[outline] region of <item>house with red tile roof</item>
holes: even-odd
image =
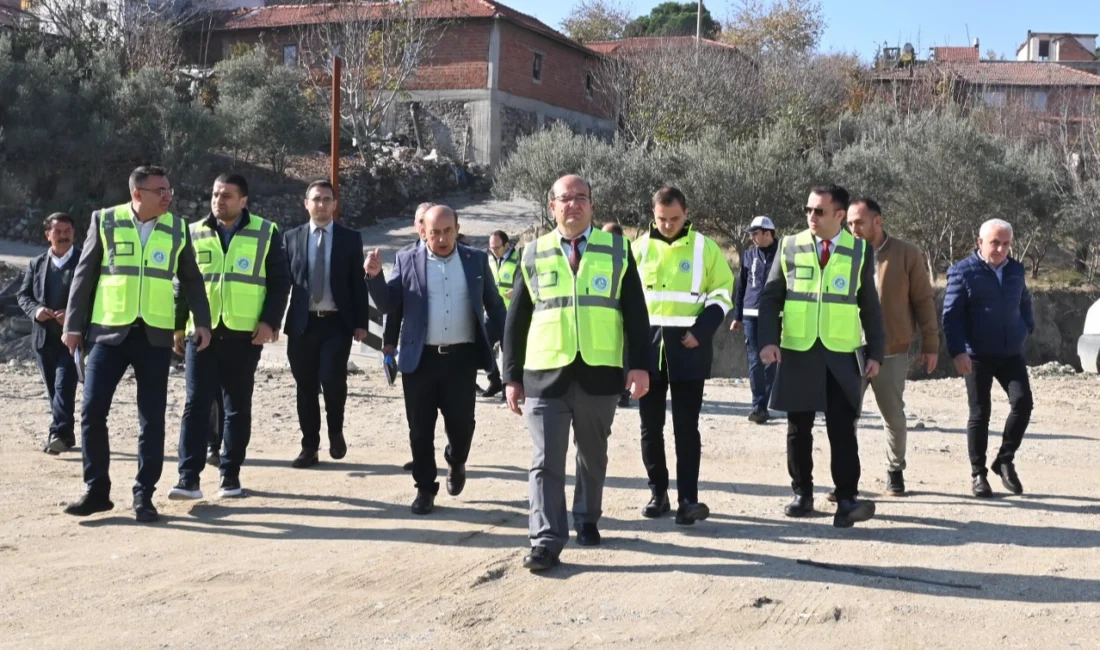
[[[601,55],[534,18],[493,0],[422,0],[419,16],[440,21],[443,30],[436,45],[408,82],[401,105],[392,110],[392,125],[397,132],[418,132],[424,147],[458,158],[492,166],[499,165],[521,137],[556,122],[568,123],[574,131],[611,138],[616,130],[613,118],[594,90],[593,74]],[[229,55],[236,44],[264,43],[278,60],[288,65],[299,65],[304,27],[347,20],[376,5],[345,2],[277,5],[216,12],[196,24],[185,37],[185,52],[190,65],[211,66]]]

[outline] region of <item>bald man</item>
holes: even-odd
[[[434,449],[434,435],[438,416],[443,415],[448,443],[443,455],[450,468],[447,480],[447,493],[454,497],[462,493],[466,480],[466,463],[474,435],[475,388],[478,368],[488,371],[493,367],[493,345],[501,340],[506,310],[491,275],[487,253],[456,243],[459,227],[458,214],[446,205],[434,205],[426,211],[423,220],[424,245],[399,253],[384,295],[376,295],[372,284],[371,296],[393,325],[383,338],[383,352],[392,355],[400,339],[401,353],[398,358],[413,458],[413,473],[417,494],[410,509],[417,515],[431,514],[439,487]]]
[[[1024,355],[1027,336],[1035,330],[1031,296],[1026,285],[1025,265],[1010,257],[1014,234],[1010,223],[994,218],[981,226],[975,253],[949,268],[943,312],[943,331],[957,370],[965,379],[970,410],[967,430],[969,453],[972,470],[972,493],[979,498],[989,498],[994,494],[987,479],[986,459],[991,408],[991,390],[994,379],[1000,384],[1009,397],[1010,411],[1004,427],[1001,447],[989,469],[999,476],[1005,488],[1016,496],[1024,492],[1014,465],[1015,456],[1029,423],[1033,401]]]

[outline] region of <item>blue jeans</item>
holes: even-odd
[[[163,470],[167,386],[172,350],[167,347],[156,347],[150,344],[143,326],[135,326],[118,346],[96,344],[88,351],[81,419],[84,480],[90,492],[108,495],[111,487],[109,475],[110,452],[107,421],[116,390],[128,367],[134,367],[139,418],[138,471],[133,490],[135,497],[145,496],[151,498]]]
[[[214,338],[208,348],[199,353],[193,339],[188,338],[185,351],[186,375],[186,398],[181,425],[179,447],[179,473],[182,481],[198,480],[205,464],[212,426],[211,410],[216,400],[220,400],[224,408],[223,441],[220,471],[222,476],[238,478],[250,438],[252,419],[252,402],[255,374],[263,347],[252,343],[250,338]]]
[[[765,365],[760,358],[760,347],[757,337],[758,322],[756,317],[745,317],[743,321],[744,332],[746,339],[750,387],[753,399],[753,411],[763,411],[767,409],[773,384],[775,379],[777,364]]]
[[[73,358],[66,347],[58,340],[49,338],[43,348],[36,351],[38,364],[46,387],[51,406],[52,419],[49,431],[50,439],[59,439],[75,446],[74,424],[75,396],[77,376]]]

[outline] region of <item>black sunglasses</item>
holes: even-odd
[[[824,209],[819,207],[816,208],[807,206],[805,209],[805,213],[808,217],[811,213],[814,215],[820,217],[824,215]]]

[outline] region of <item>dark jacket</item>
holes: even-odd
[[[721,305],[710,305],[700,313],[692,327],[650,326],[650,373],[659,376],[662,351],[670,382],[704,380],[710,378],[713,360],[713,340],[715,332],[725,319],[726,313]],[[679,234],[671,239],[665,237],[655,228],[651,228],[649,236],[653,239],[670,243],[687,236],[690,231],[691,223],[687,222]],[[700,344],[694,348],[685,348],[681,341],[689,330]],[[722,263],[726,265],[726,260],[722,258]]]
[[[948,271],[942,321],[949,354],[953,357],[963,353],[980,356],[1008,356],[1023,355],[1027,336],[1035,329],[1031,296],[1026,286],[1026,271],[1023,264],[1009,257],[1002,269],[1003,281],[998,281],[995,271],[976,253],[954,265]]]
[[[105,251],[99,232],[100,211],[93,213],[80,260],[74,272],[66,315],[65,332],[85,335],[85,344],[100,343],[107,345],[118,345],[124,341],[129,333],[131,325],[117,327],[89,324]],[[184,227],[184,243],[179,255],[179,260],[176,272],[179,288],[186,296],[197,327],[210,328],[211,321],[203,277],[197,265],[189,231]],[[172,329],[162,329],[146,326],[145,331],[150,344],[159,347],[172,347],[174,343],[174,333]]]
[[[24,273],[22,283],[18,295],[18,303],[32,323],[32,345],[35,350],[43,349],[48,337],[55,337],[59,342],[62,333],[60,324],[55,319],[44,323],[37,320],[36,315],[39,309],[46,307],[46,278],[49,267],[52,263],[48,251],[32,260]],[[74,271],[81,256],[81,248],[73,246],[71,258],[60,268],[66,297],[61,302],[66,302]]]
[[[534,307],[522,274],[517,274],[505,328],[502,375],[504,382],[522,382],[527,397],[558,398],[565,394],[571,382],[576,380],[584,391],[592,395],[608,396],[621,394],[625,386],[625,376],[623,368],[587,366],[579,353],[573,363],[563,368],[548,370],[524,370],[528,332],[530,328]],[[651,368],[648,310],[636,263],[628,248],[628,264],[620,295],[620,307],[624,324],[628,368]]]
[[[276,226],[272,231],[269,247],[264,263],[266,294],[259,321],[267,324],[276,332],[280,329],[286,308],[291,286],[290,271],[284,246],[282,234]],[[189,312],[186,296],[176,288],[176,330],[185,330]],[[213,331],[214,336],[252,338],[252,332],[240,332],[228,329],[222,322]],[[216,219],[212,214],[200,222],[203,227],[214,231],[222,242],[216,227]],[[249,223],[251,215],[246,211],[242,211],[239,228],[243,228]],[[223,253],[228,251],[228,247],[222,243]]]
[[[765,248],[752,247],[742,253],[734,300],[733,321],[743,321],[745,317],[758,317],[759,302],[778,248],[778,238],[769,246]]]
[[[387,325],[383,341],[384,345],[398,345],[398,331],[400,336],[399,370],[406,374],[416,372],[428,334],[427,246],[417,246],[400,251],[396,258],[391,278],[380,288],[374,281],[369,285],[369,293],[378,309],[387,316]],[[493,345],[502,338],[506,311],[490,272],[487,253],[457,243],[455,254],[459,255],[466,277],[471,314],[474,319],[475,345],[477,349],[479,368],[488,371],[494,367]],[[385,277],[380,273],[376,279]]]
[[[367,293],[364,289],[364,257],[361,233],[333,222],[332,247],[330,263],[330,290],[339,314],[339,318],[350,337],[355,329],[368,329],[369,318]],[[284,236],[285,247],[290,269],[292,284],[284,332],[289,336],[300,336],[307,328],[309,317],[310,285],[308,254],[308,244],[310,231],[308,222],[287,231]],[[381,282],[381,273],[374,280]]]
[[[834,352],[826,349],[819,339],[810,350],[802,352],[781,348],[781,361],[778,366],[772,392],[770,406],[775,409],[789,412],[825,411],[827,404],[827,377],[830,373],[841,386],[847,398],[858,413],[862,400],[862,377],[859,371],[856,354]],[[860,322],[865,336],[865,358],[881,363],[885,355],[885,332],[875,280],[876,268],[873,249],[866,241],[855,239],[856,246],[864,246],[864,259],[857,296]],[[760,315],[758,319],[758,339],[760,348],[780,344],[780,318],[787,295],[786,277],[780,264],[773,264],[760,301]]]

